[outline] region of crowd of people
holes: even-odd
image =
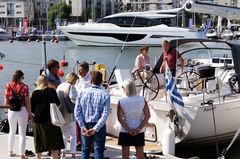
[[[5,106],[11,106],[13,93],[19,95],[20,109],[19,111],[8,109],[8,117],[10,128],[8,143],[9,156],[17,156],[13,151],[15,135],[18,123],[19,135],[20,139],[19,146],[19,152],[21,159],[27,159],[25,152],[26,144],[26,132],[28,120],[32,120],[35,152],[38,159],[42,158],[42,152],[50,151],[51,158],[56,159],[61,155],[62,159],[66,157],[67,142],[70,141],[70,151],[72,158],[76,158],[76,153],[77,147],[81,146],[81,159],[89,159],[91,150],[94,149],[94,159],[103,159],[104,155],[106,136],[106,122],[110,112],[110,94],[102,87],[103,77],[102,73],[98,71],[89,71],[89,64],[83,60],[78,66],[78,74],[72,72],[67,75],[64,82],[61,81],[57,73],[59,69],[59,62],[55,60],[49,60],[45,69],[37,79],[35,91],[30,95],[28,86],[23,82],[24,78],[24,74],[21,70],[17,70],[13,73],[12,80],[5,88]],[[148,105],[144,97],[137,94],[135,83],[131,80],[126,80],[121,84],[125,94],[126,95],[119,100],[116,114],[121,125],[121,129],[119,133],[119,137],[118,144],[122,146],[122,159],[129,159],[129,146],[135,146],[136,150],[136,157],[139,159],[144,159],[144,147],[145,143],[144,138],[145,127],[150,117],[150,113]],[[178,58],[182,69],[184,61],[178,52],[174,49],[170,47],[168,42],[164,41],[162,45],[164,50],[163,57],[163,63],[159,71],[164,73],[167,62],[174,76],[175,74],[176,59]],[[148,55],[148,46],[142,46],[140,50],[140,55],[136,58],[133,72],[137,71],[142,71],[146,66],[150,66],[150,59]],[[50,103],[55,103],[61,112],[65,120],[65,124],[60,127],[52,124],[50,114]]]

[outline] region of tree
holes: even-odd
[[[58,2],[55,4],[49,9],[48,14],[48,26],[50,29],[54,29],[55,23],[55,21],[58,17],[60,20],[65,19],[69,20],[70,19],[71,11],[71,6],[66,4],[67,3],[60,3]]]
[[[89,20],[87,19],[91,19],[91,15],[92,11],[91,10],[93,9],[89,8],[87,8],[83,10],[81,16],[81,21],[86,22]]]
[[[115,7],[117,12],[123,12],[124,10],[124,5],[122,0],[115,0]]]

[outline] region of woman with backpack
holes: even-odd
[[[25,159],[26,137],[26,133],[28,121],[29,120],[27,119],[32,117],[31,112],[30,100],[29,95],[29,89],[27,85],[23,83],[24,75],[24,74],[21,70],[17,70],[13,73],[12,80],[10,83],[6,85],[4,97],[5,97],[4,103],[6,106],[10,106],[10,110],[8,110],[8,113],[9,127],[10,128],[8,140],[9,157],[16,156],[16,155],[13,151],[15,137],[17,126],[18,123],[19,137],[19,151],[21,158],[21,159]]]

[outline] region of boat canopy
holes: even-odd
[[[170,42],[170,46],[177,49],[180,53],[181,55],[189,51],[189,50],[206,49],[213,49],[226,50],[230,48],[231,50],[232,55],[234,64],[235,73],[238,75],[240,81],[240,44],[236,43],[223,41],[206,39],[177,39],[175,40],[171,40]],[[163,54],[162,54],[155,66],[153,70],[154,73],[159,73],[159,70],[161,65],[163,61]],[[177,48],[181,48],[181,45],[189,43],[189,47],[185,47],[184,49],[186,49],[181,51]],[[208,43],[214,44],[216,45],[208,45]],[[230,47],[226,49],[226,45]],[[192,45],[194,42],[194,46]],[[198,53],[196,50],[196,54]],[[195,45],[196,43],[196,47]]]

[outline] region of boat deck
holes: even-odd
[[[162,148],[160,144],[157,144],[153,142],[145,141],[144,152],[148,154],[159,153],[163,152],[162,151]],[[121,146],[119,145],[118,144],[118,138],[116,137],[110,136],[112,137],[108,136],[106,142],[106,146],[109,147],[116,149],[117,149],[121,150]],[[134,152],[135,152],[135,148],[133,147],[134,146],[130,147],[130,150]]]

